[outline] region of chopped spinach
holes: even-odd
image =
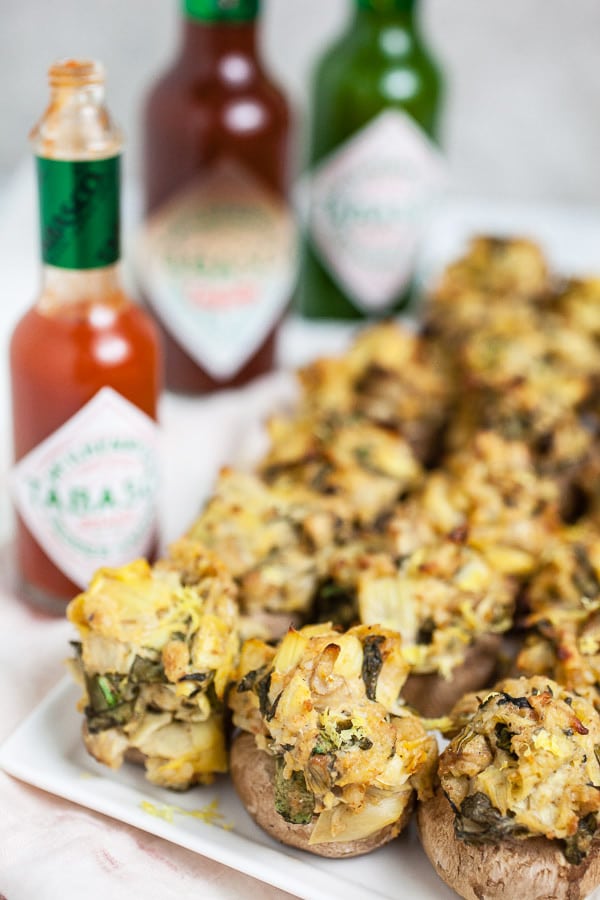
[[[512,737],[515,735],[510,730],[506,724],[498,722],[495,727],[495,731],[496,743],[499,749],[503,750],[507,753],[514,759],[518,759],[517,755],[512,748]]]
[[[255,683],[255,690],[259,699],[259,707],[261,715],[268,721],[272,720],[276,712],[277,707],[281,698],[282,693],[281,691],[272,703],[269,698],[271,683],[272,672],[270,671]]]
[[[520,709],[533,709],[533,708],[526,697],[514,697],[503,691],[501,691],[502,698],[498,702],[498,706],[509,704],[513,705]]]
[[[567,838],[563,841],[563,850],[566,860],[573,865],[579,865],[590,850],[593,839],[597,829],[597,821],[595,813],[590,813],[579,821],[578,828],[574,835]]]
[[[258,679],[263,675],[266,670],[266,666],[263,665],[262,667],[249,671],[239,682],[237,686],[237,692],[240,693],[249,691],[253,689]]]
[[[102,675],[86,676],[86,686],[91,708],[96,712],[101,712],[112,709],[122,702],[121,692],[125,685],[126,679],[121,676],[110,674],[104,674]]]
[[[574,547],[574,554],[577,565],[577,567],[572,577],[573,584],[582,595],[590,599],[596,598],[600,593],[600,584],[595,571],[590,561],[584,546],[577,543]]]
[[[89,703],[85,710],[89,732],[93,733],[126,724],[133,714],[135,700],[137,696],[137,687],[130,684],[125,676],[110,673],[101,675],[86,676],[86,686],[89,699]]]
[[[212,683],[216,671],[212,670],[207,672],[192,673],[182,676],[179,680],[179,682],[192,682],[205,685]]]
[[[106,711],[96,712],[88,705],[85,710],[88,729],[90,733],[94,734],[108,729],[125,725],[132,717],[134,710],[134,701],[126,701],[119,704]]]
[[[380,635],[371,635],[366,638],[363,644],[363,653],[362,676],[365,686],[368,699],[372,700],[376,700],[376,692],[377,682],[383,663],[383,658],[381,653],[380,646],[386,639]]]
[[[332,753],[336,750],[336,746],[328,735],[324,732],[320,732],[310,755],[320,755]]]
[[[430,645],[433,639],[433,635],[435,631],[435,624],[432,618],[428,617],[421,625],[417,631],[416,642],[419,645]]]
[[[301,772],[294,771],[288,780],[284,776],[285,765],[283,758],[278,758],[276,762],[275,783],[274,787],[275,797],[275,809],[286,821],[295,824],[307,824],[311,822],[314,813],[315,801],[314,795],[308,790],[304,776]]]
[[[154,659],[143,657],[136,655],[130,670],[129,675],[130,680],[134,683],[154,683],[166,681],[163,666],[160,657]]]
[[[455,832],[458,839],[473,843],[492,843],[510,837],[523,836],[527,834],[527,829],[517,824],[508,816],[502,816],[499,810],[494,807],[488,797],[483,792],[476,792],[463,800],[455,819]]]

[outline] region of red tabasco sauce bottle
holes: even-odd
[[[275,333],[293,288],[295,235],[287,197],[290,153],[290,113],[285,99],[263,70],[257,47],[258,0],[183,0],[183,37],[178,58],[150,93],[145,115],[145,194],[147,219],[138,245],[137,270],[142,290],[164,333],[167,387],[177,392],[198,393],[240,384],[272,368]]]
[[[14,449],[16,461],[12,479],[12,492],[17,514],[17,562],[26,598],[47,610],[64,613],[66,602],[87,583],[97,567],[118,565],[153,552],[156,541],[158,472],[157,407],[161,373],[158,333],[150,317],[124,294],[119,275],[119,171],[121,138],[104,105],[103,69],[93,62],[70,60],[53,65],[49,74],[51,93],[49,106],[32,136],[37,162],[43,268],[41,290],[34,305],[17,324],[10,347]]]

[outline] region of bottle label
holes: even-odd
[[[293,219],[283,202],[271,194],[252,176],[231,163],[220,165],[175,196],[148,221],[141,234],[137,249],[136,266],[141,288],[160,319],[175,339],[193,359],[215,379],[226,380],[234,376],[259,348],[280,317],[291,295],[295,276],[296,242]]]
[[[120,257],[119,179],[120,156],[105,159],[77,161],[37,158],[41,243],[43,262],[49,265],[69,269],[92,269],[114,264]]]
[[[157,505],[159,478],[158,453],[158,428],[155,422],[111,388],[105,387],[59,429],[35,448],[16,465],[12,474],[12,493],[16,508],[34,537],[51,560],[68,577],[82,588],[86,587],[96,569],[102,566],[118,566],[150,552],[157,535]]]
[[[307,227],[322,263],[356,307],[366,313],[383,312],[395,303],[409,285],[419,242],[427,223],[429,212],[445,181],[445,165],[439,152],[425,133],[405,112],[387,109],[322,161],[308,177],[303,188],[307,205]]]
[[[258,16],[259,8],[259,0],[183,0],[184,13],[191,18],[203,21],[227,21],[236,22],[253,20]]]

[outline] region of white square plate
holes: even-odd
[[[398,839],[370,855],[347,860],[325,860],[278,844],[263,833],[248,816],[228,780],[223,777],[210,787],[197,787],[184,794],[174,794],[147,783],[141,769],[128,764],[116,773],[99,765],[85,752],[80,736],[81,718],[75,708],[80,690],[68,680],[63,680],[42,702],[0,748],[0,766],[11,775],[44,790],[134,826],[208,857],[307,900],[386,898],[413,900],[448,900],[457,896],[438,879],[421,848],[413,826]],[[215,800],[217,813],[214,824],[209,824],[193,813],[203,814]]]

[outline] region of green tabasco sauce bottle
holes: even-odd
[[[356,11],[350,28],[326,53],[317,68],[313,88],[309,170],[304,183],[304,245],[296,308],[308,318],[348,319],[385,315],[404,306],[408,299],[416,251],[432,205],[445,179],[445,167],[435,143],[441,92],[441,76],[421,38],[417,22],[418,0],[355,0]]]

